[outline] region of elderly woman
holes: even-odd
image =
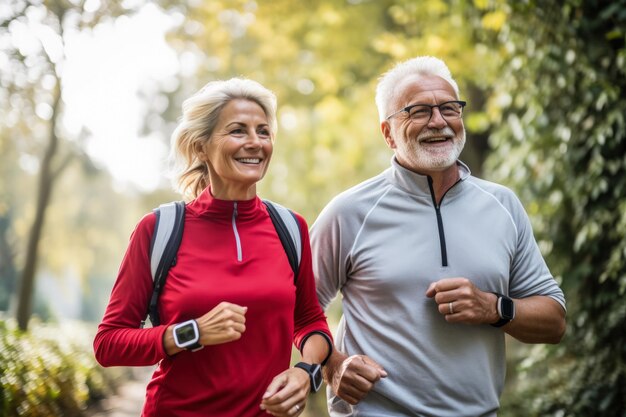
[[[158,365],[147,387],[143,416],[295,416],[302,413],[309,391],[319,389],[319,364],[323,364],[332,351],[331,335],[316,296],[306,220],[296,214],[301,236],[302,251],[299,269],[295,277],[266,207],[256,193],[256,185],[265,175],[272,155],[276,129],[276,99],[273,93],[254,81],[236,78],[225,81],[211,82],[184,103],[182,120],[172,137],[173,151],[179,163],[178,185],[182,194],[192,199],[185,206],[184,232],[175,263],[170,269],[159,299],[160,324],[151,328],[136,328],[145,316],[153,287],[149,255],[156,218],[154,212],[144,216],[134,230],[94,344],[96,359],[104,366],[135,366]],[[301,350],[302,362],[289,369],[292,342]]]

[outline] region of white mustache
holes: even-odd
[[[444,136],[449,137],[456,137],[454,132],[448,125],[442,129],[430,129],[421,131],[417,138],[418,141],[424,140],[436,137],[440,137]]]

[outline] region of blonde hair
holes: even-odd
[[[275,94],[256,81],[240,78],[210,82],[183,103],[182,107],[183,113],[178,126],[172,134],[171,139],[171,159],[173,163],[173,180],[174,186],[185,198],[194,199],[209,185],[209,173],[206,163],[200,159],[199,154],[209,140],[217,124],[222,109],[231,101],[237,99],[243,99],[255,102],[262,108],[268,120],[269,127],[274,138],[277,128],[276,114],[277,102]]]
[[[378,109],[380,121],[384,121],[391,111],[398,110],[388,108],[394,98],[395,88],[403,79],[410,75],[429,76],[439,76],[449,83],[453,88],[458,98],[459,96],[458,85],[452,77],[450,71],[444,62],[436,57],[428,56],[419,56],[398,64],[380,77],[376,91],[376,104]]]

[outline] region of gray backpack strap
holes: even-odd
[[[297,256],[297,260],[298,266],[301,262],[302,246],[300,228],[299,224],[296,218],[294,213],[290,210],[279,204],[272,202],[271,204],[275,207],[282,220],[287,228],[290,237],[294,244],[296,251]]]
[[[167,244],[173,232],[176,219],[176,202],[171,202],[169,203],[161,204],[158,209],[154,210],[156,217],[156,221],[155,230],[152,241],[150,265],[153,281],[155,279],[158,265],[162,258]]]
[[[267,208],[270,216],[287,255],[294,274],[294,279],[297,277],[301,260],[302,246],[300,226],[294,213],[290,210],[281,205],[269,200],[263,200]]]
[[[176,256],[182,237],[184,227],[185,211],[185,205],[184,201],[177,201],[175,202],[163,204],[154,210],[156,218],[150,249],[150,265],[153,282],[153,290],[149,301],[147,314],[153,326],[158,326],[160,322],[158,311],[158,299],[165,282],[169,270],[176,262]],[[145,323],[145,319],[141,323],[142,328]]]

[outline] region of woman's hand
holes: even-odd
[[[207,313],[196,320],[198,324],[200,336],[199,342],[204,346],[220,344],[240,339],[242,334],[245,330],[245,315],[248,308],[226,302],[222,302]]]
[[[222,302],[210,311],[196,320],[200,336],[199,343],[204,346],[224,343],[240,339],[245,329],[245,314],[248,308],[226,302]],[[174,324],[171,324],[165,332],[163,338],[164,349],[168,355],[175,355],[184,349],[177,347],[174,341],[173,332]]]
[[[308,394],[310,390],[310,382],[308,373],[302,369],[298,368],[290,368],[275,377],[268,387],[263,397],[260,408],[270,414],[277,417],[291,417],[300,415],[305,407]]]

